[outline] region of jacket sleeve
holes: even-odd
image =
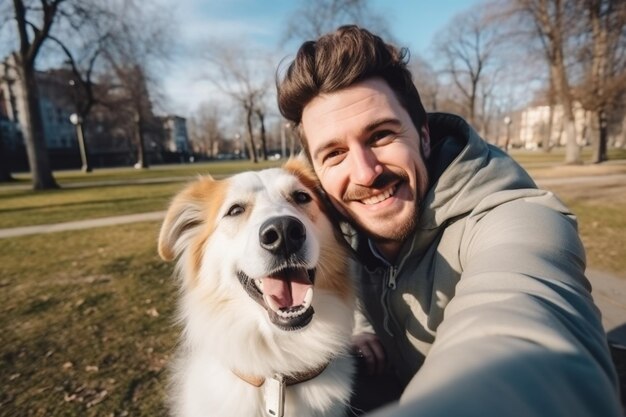
[[[584,252],[573,217],[561,213],[566,209],[552,196],[548,194],[535,199],[518,200],[476,211],[469,217],[461,248],[460,257],[463,270],[455,295],[447,307],[435,341],[422,367],[409,384],[402,397],[400,407],[382,411],[380,416],[549,416],[553,417],[598,416],[621,416],[617,379],[601,324],[600,314],[592,299],[590,285],[584,275]]]

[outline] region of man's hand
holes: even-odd
[[[357,356],[363,358],[366,362],[368,373],[371,375],[379,375],[383,373],[385,366],[386,359],[384,350],[380,341],[374,333],[363,332],[352,337],[353,350]]]

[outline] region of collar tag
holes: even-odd
[[[267,415],[271,417],[284,417],[284,397],[285,383],[284,378],[281,374],[277,374],[270,378],[266,379],[264,386],[265,407]]]

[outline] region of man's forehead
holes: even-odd
[[[381,120],[390,120],[397,119],[402,108],[393,92],[383,79],[373,78],[336,92],[319,95],[304,107],[302,118],[302,131],[312,157],[320,147],[325,147],[330,143],[339,142],[345,139],[346,134],[360,134],[369,129],[367,128]]]
[[[304,107],[302,118],[303,124],[307,124],[307,120],[314,121],[315,119],[324,120],[328,118],[340,119],[348,117],[352,117],[368,110],[373,106],[382,106],[395,107],[397,100],[394,93],[384,80],[377,78],[372,78],[337,91],[329,93],[323,93],[315,97]]]

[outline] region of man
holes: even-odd
[[[575,219],[553,194],[537,189],[530,177],[507,154],[484,142],[462,118],[446,114],[426,114],[406,66],[405,53],[363,29],[347,25],[314,41],[305,42],[277,86],[280,113],[299,126],[303,147],[333,207],[350,228],[343,228],[358,257],[357,273],[363,313],[372,327],[356,336],[355,342],[371,368],[380,371],[385,358],[403,390],[399,407],[387,408],[384,415],[457,416],[473,415],[620,416],[616,373],[611,361],[599,314],[590,295],[590,285],[584,275],[584,252],[577,233]],[[377,389],[389,388],[383,383]]]

